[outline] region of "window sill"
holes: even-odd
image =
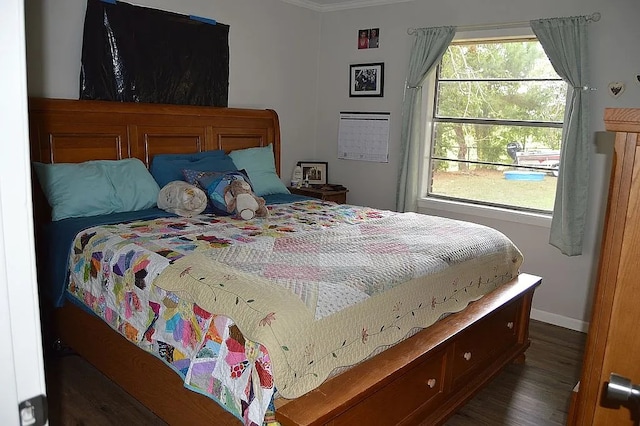
[[[527,212],[520,212],[496,207],[484,206],[461,202],[429,198],[423,198],[418,200],[418,207],[421,209],[427,209],[431,211],[437,211],[468,215],[497,220],[507,221],[546,228],[550,228],[551,224],[551,215]]]

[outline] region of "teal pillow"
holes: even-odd
[[[153,207],[156,205],[160,187],[142,161],[136,158],[131,158],[115,161],[108,161],[104,160],[103,166],[116,194],[120,202],[119,212],[137,211]]]
[[[35,162],[34,167],[41,187],[51,207],[51,219],[55,221],[71,217],[80,217],[91,216],[113,212],[118,208],[118,202],[109,180],[105,178],[104,170],[99,163],[95,162],[76,164],[61,163],[57,164],[46,164]]]
[[[51,219],[55,221],[71,217],[84,217],[140,210],[155,206],[160,188],[142,162],[138,158],[119,160],[98,160],[81,163],[67,163],[49,164],[34,162],[34,169],[44,193],[51,207]]]
[[[233,151],[229,155],[232,159],[237,169],[244,169],[247,173],[256,195],[261,196],[272,194],[288,194],[289,192],[276,173],[272,143],[265,147],[259,147]]]

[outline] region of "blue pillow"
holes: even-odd
[[[289,194],[289,192],[276,173],[272,143],[265,147],[259,147],[233,151],[229,155],[232,159],[237,169],[245,169],[252,183],[255,194],[261,196],[272,194]]]
[[[202,171],[221,171],[236,170],[236,167],[231,158],[222,150],[216,150],[185,154],[158,154],[153,157],[150,168],[150,172],[160,187],[164,187],[168,183],[175,180],[184,180],[182,170],[187,169]]]
[[[48,164],[33,162],[34,168],[43,191],[51,207],[51,219],[55,221],[71,217],[83,217],[141,210],[155,206],[160,188],[144,165],[138,158],[118,160],[98,160],[81,163],[68,163]]]
[[[245,173],[243,169],[239,171],[232,171],[224,173],[209,172],[205,174],[198,179],[198,184],[204,189],[207,194],[209,201],[214,213],[221,215],[229,215],[224,197],[224,189],[234,180],[243,180],[247,182],[251,185],[251,181]]]

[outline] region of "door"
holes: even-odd
[[[616,131],[613,169],[598,278],[582,373],[576,402],[574,406],[575,418],[570,419],[570,425],[635,425],[640,407],[632,401],[623,404],[613,401],[607,389],[611,372],[626,377],[636,384],[640,383],[640,179],[640,136],[640,109],[607,109],[605,120],[608,130]]]
[[[41,342],[35,264],[28,138],[24,14],[23,0],[0,0],[0,57],[2,61],[0,68],[0,126],[2,138],[0,145],[0,343],[0,425],[43,425],[42,411],[35,412],[37,403],[43,401],[37,397],[45,394],[45,383]],[[38,401],[19,412],[19,403],[36,397]]]

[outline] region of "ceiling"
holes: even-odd
[[[331,11],[367,7],[388,4],[412,1],[414,0],[283,0],[281,1],[319,11]]]

